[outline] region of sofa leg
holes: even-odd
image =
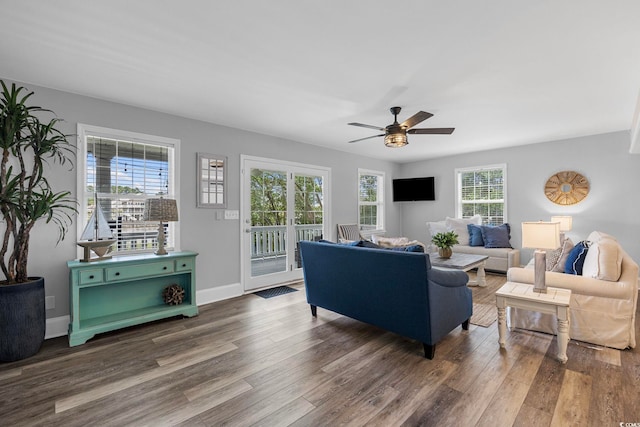
[[[317,317],[317,306],[313,305],[310,305],[311,312],[313,317]]]
[[[434,356],[435,352],[435,344],[431,345],[424,343],[423,343],[425,358],[432,360]]]
[[[462,323],[462,328],[463,330],[467,330],[469,329],[470,319],[468,319]]]

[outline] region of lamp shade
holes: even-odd
[[[561,232],[570,231],[572,228],[572,216],[552,216],[551,218],[551,222],[559,222],[560,224],[560,230]]]
[[[408,144],[407,133],[399,132],[397,133],[392,133],[385,135],[384,142],[387,147],[397,148],[405,146]]]
[[[146,199],[145,203],[143,215],[143,220],[150,221],[158,221],[163,222],[174,221],[178,221],[178,215],[177,204],[175,199],[156,198]]]
[[[560,222],[546,222],[540,221],[538,222],[522,222],[522,246],[525,247],[539,249],[557,249],[560,245],[559,235],[560,229]]]

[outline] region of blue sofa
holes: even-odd
[[[472,292],[467,288],[468,276],[463,271],[431,269],[429,254],[350,246],[326,242],[301,241],[300,246],[307,299],[313,316],[317,316],[317,307],[321,307],[404,336],[422,342],[426,358],[433,359],[436,343],[459,325],[467,330],[472,311]]]

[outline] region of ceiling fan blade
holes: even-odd
[[[368,125],[367,124],[355,123],[351,122],[353,123],[348,123],[348,125],[352,125],[355,126],[368,128],[377,130],[384,131],[385,129],[378,126]]]
[[[376,135],[363,138],[355,140],[349,141],[347,142],[352,143],[353,143],[365,140],[379,137],[384,136],[386,135],[384,134],[379,134],[381,135]]]
[[[427,112],[421,111],[418,112],[399,125],[408,129],[429,118],[433,116],[433,114]]]
[[[420,128],[418,129],[411,129],[406,132],[409,134],[451,134],[456,129],[454,128]]]

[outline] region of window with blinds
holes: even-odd
[[[358,201],[359,211],[359,227],[363,234],[367,234],[367,232],[380,231],[384,230],[384,173],[375,171],[365,170],[359,170],[359,197]]]
[[[500,225],[507,221],[506,214],[506,164],[479,167],[456,169],[456,184],[457,196],[456,217],[461,218],[467,218],[479,214],[486,225]]]
[[[90,127],[79,132],[83,141],[81,165],[83,169],[78,172],[83,175],[83,189],[79,191],[80,213],[82,228],[86,225],[96,206],[96,198],[116,240],[115,251],[121,254],[154,251],[157,247],[158,222],[143,221],[145,200],[149,198],[177,198],[174,190],[176,145],[166,141],[153,141],[154,137],[128,134],[119,136],[117,131],[102,130],[93,133]],[[164,223],[166,238],[165,246],[169,249],[176,247],[177,223]]]

